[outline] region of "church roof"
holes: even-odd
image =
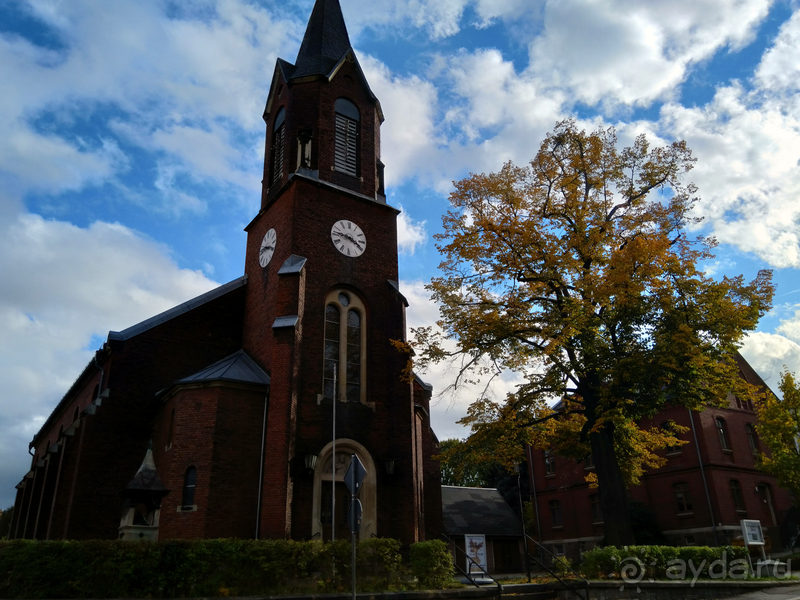
[[[351,48],[350,42],[340,5],[338,0],[317,0],[313,9],[295,64],[295,68],[292,79],[321,75],[327,76],[342,58]]]
[[[245,275],[180,304],[159,314],[138,323],[120,332],[109,331],[108,341],[117,340],[126,340],[131,338],[211,301],[244,286],[248,280]]]
[[[502,536],[521,536],[522,527],[520,522],[496,488],[473,488],[442,485],[443,525],[447,535],[478,534]]]
[[[221,380],[264,385],[270,385],[270,378],[242,349],[233,354],[209,366],[194,374],[180,380],[175,384],[195,383]]]

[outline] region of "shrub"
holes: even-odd
[[[243,596],[274,594],[312,594],[321,592],[349,590],[351,578],[351,549],[349,541],[341,540],[331,544],[285,540],[249,540],[222,539],[212,540],[145,542],[99,541],[42,541],[20,540],[0,543],[0,598],[141,598]],[[357,548],[357,585],[359,591],[380,591],[402,587],[406,570],[402,562],[399,541],[375,538],[360,542]]]
[[[733,561],[747,559],[746,549],[728,546],[715,548],[705,547],[637,546],[629,546],[621,548],[614,547],[596,548],[583,554],[582,573],[589,578],[626,578],[630,580],[638,580],[646,578],[663,579],[721,578],[721,567],[727,575]],[[748,572],[744,563],[737,563],[735,572],[738,578],[745,578]]]
[[[440,589],[448,587],[452,584],[454,567],[452,556],[445,542],[437,540],[414,543],[410,548],[410,564],[412,573],[417,579],[419,589]]]

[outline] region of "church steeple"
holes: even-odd
[[[349,38],[340,5],[338,0],[317,0],[308,23],[306,31],[298,54],[292,79],[320,75],[325,76],[329,75],[335,66],[351,48]]]
[[[384,204],[383,165],[380,159],[380,126],[383,121],[383,114],[379,101],[372,92],[351,46],[339,0],[316,0],[295,64],[278,58],[264,114],[267,130],[261,208],[265,208],[297,176],[308,177],[346,189]]]

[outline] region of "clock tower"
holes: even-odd
[[[363,507],[361,539],[376,535],[401,539],[405,544],[438,535],[442,515],[438,464],[430,458],[437,450],[428,415],[429,387],[416,378],[410,382],[402,374],[406,358],[392,346],[392,340],[405,340],[405,299],[399,291],[396,218],[400,212],[386,203],[380,154],[380,126],[384,119],[380,103],[372,92],[352,48],[338,0],[317,0],[294,65],[278,58],[263,117],[267,125],[260,211],[247,227],[246,278],[243,349],[268,373],[271,381],[264,431],[264,475],[259,501],[260,537],[334,539],[349,534],[343,517],[350,499],[342,480],[352,453],[357,455],[368,471],[359,499]]]

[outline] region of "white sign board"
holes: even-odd
[[[468,573],[475,573],[479,569],[474,565],[477,565],[484,573],[488,572],[487,556],[486,549],[486,541],[484,535],[471,535],[467,534],[465,537],[465,550],[468,557],[466,567]],[[469,559],[473,561],[472,563]]]
[[[743,538],[746,546],[764,546],[765,542],[761,525],[759,520],[741,520],[741,526]]]

